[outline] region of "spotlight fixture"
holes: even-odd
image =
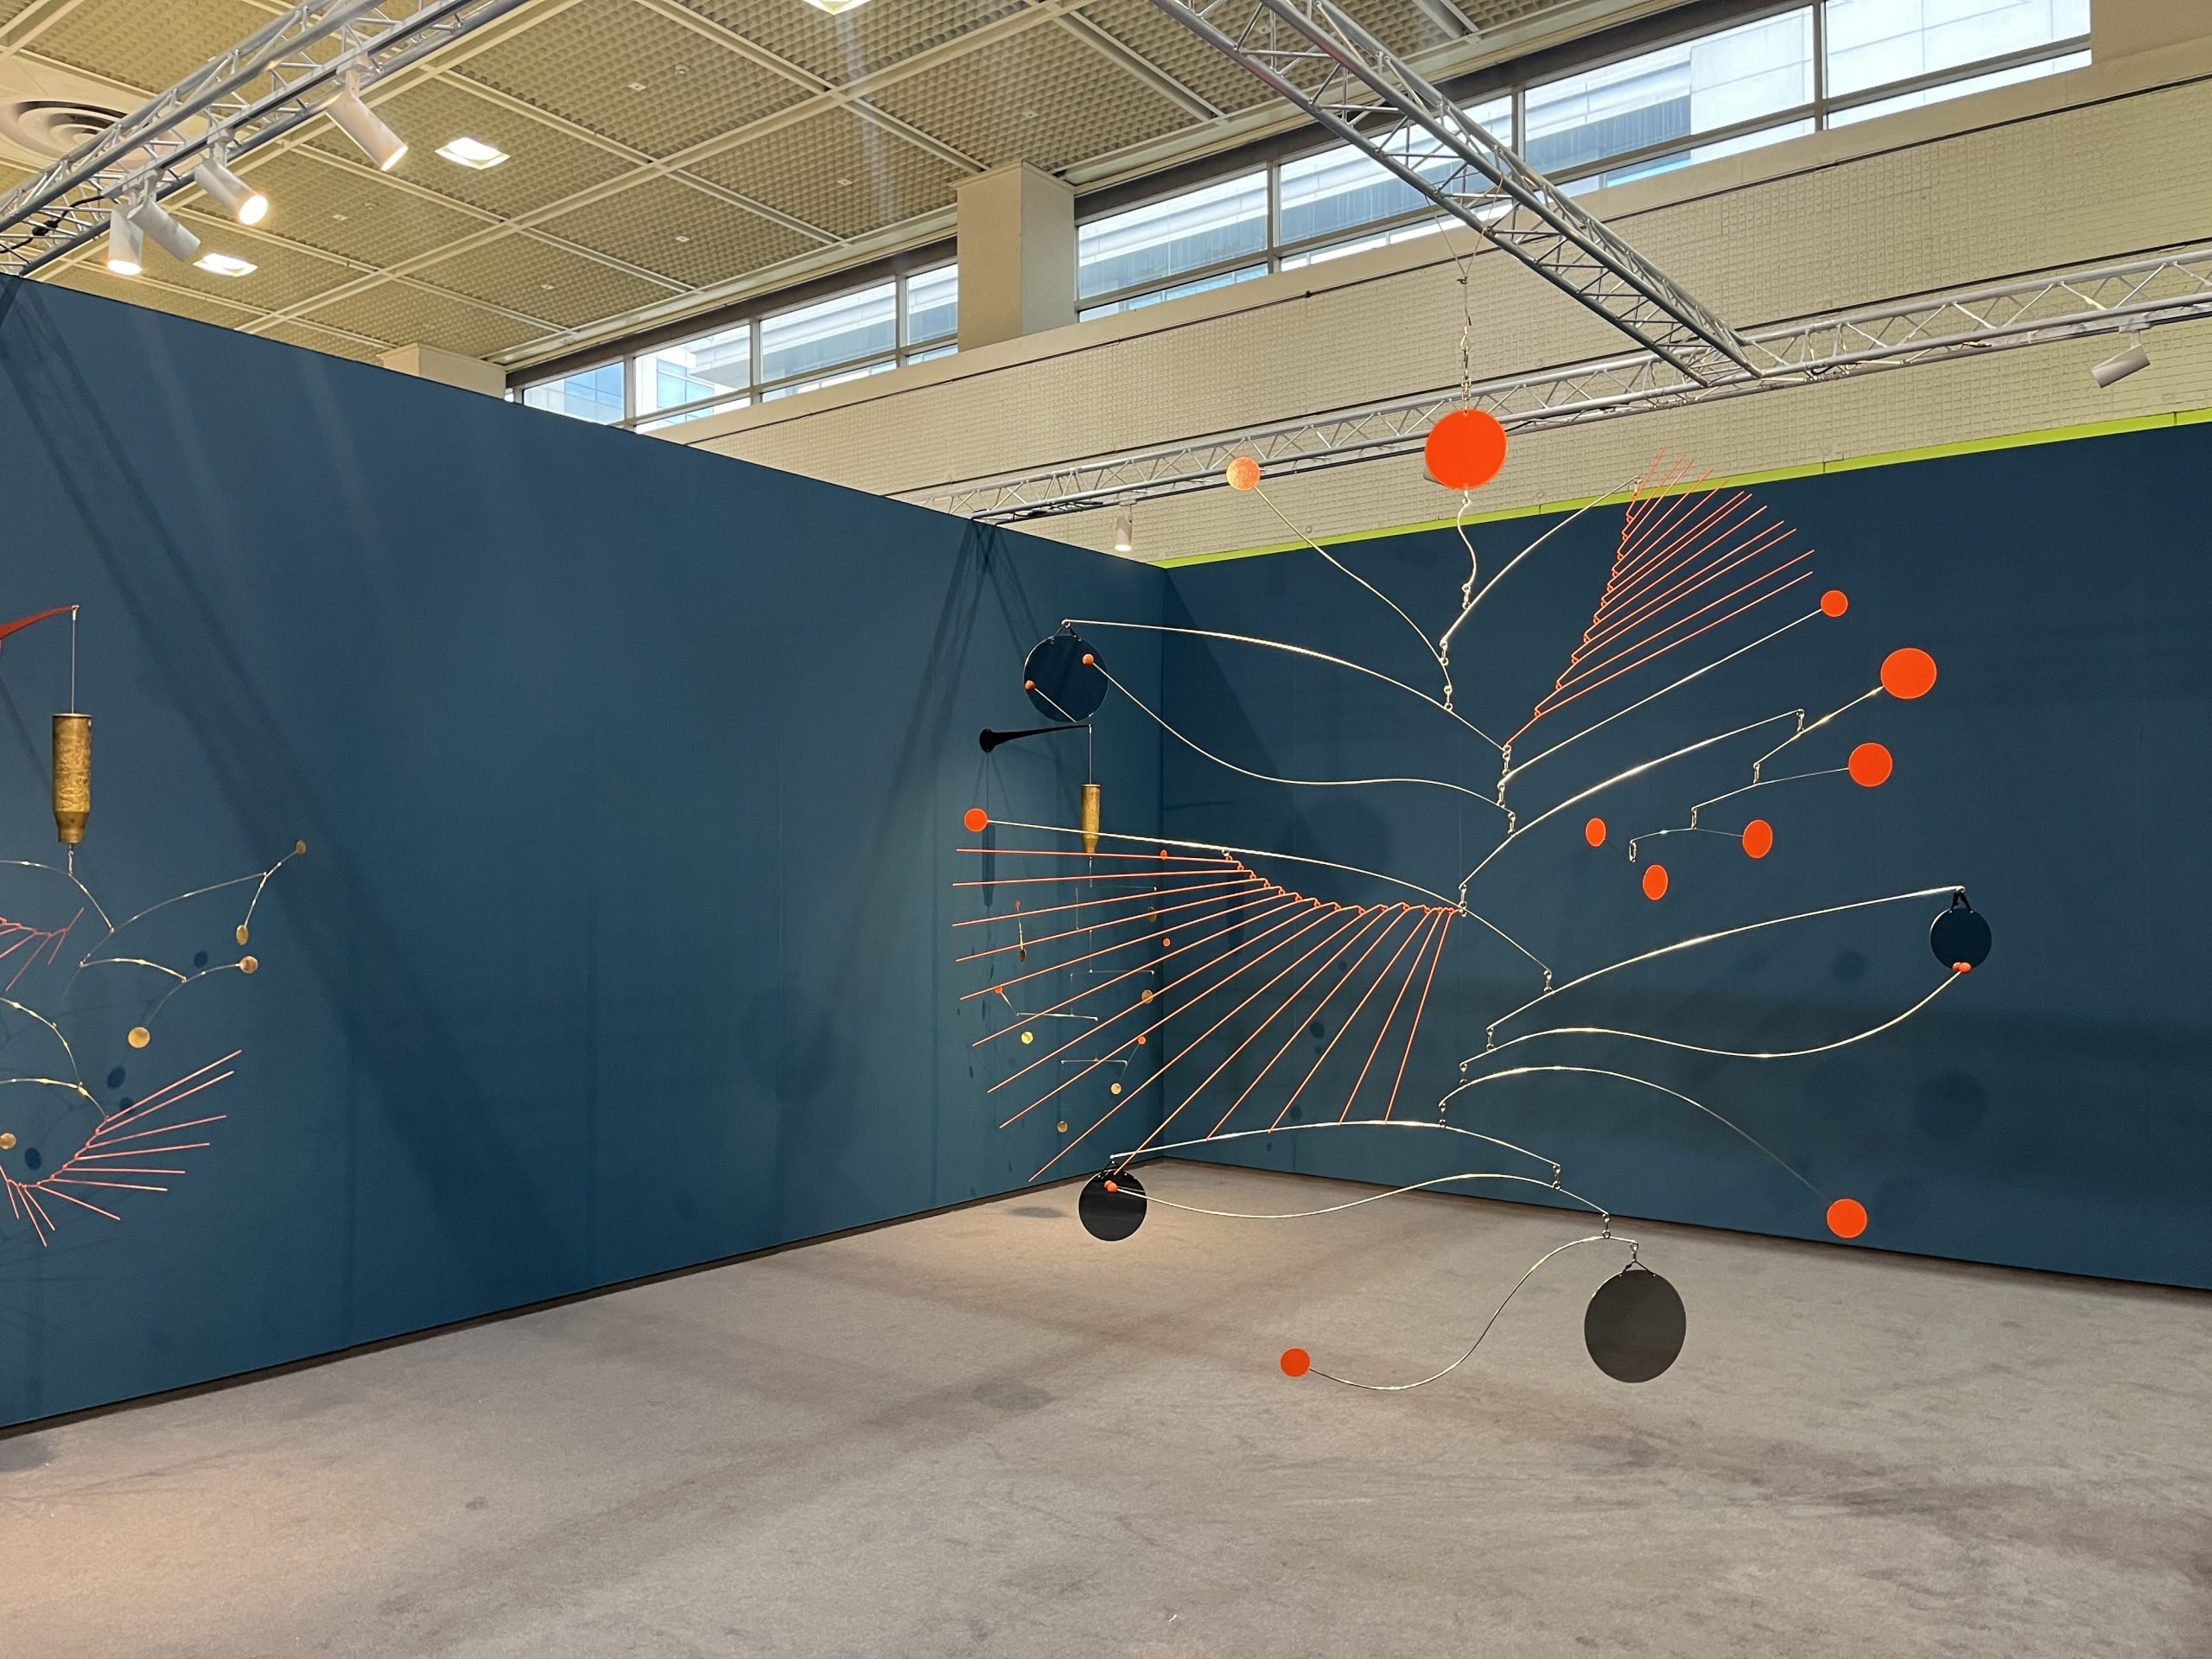
[[[128,212],[130,221],[158,246],[181,263],[192,263],[200,250],[200,238],[169,214],[149,193]]]
[[[435,152],[439,156],[458,165],[477,170],[484,170],[496,167],[510,158],[509,154],[471,137],[462,136],[453,139]]]
[[[1113,549],[1118,554],[1129,554],[1135,551],[1135,543],[1132,510],[1125,506],[1117,516],[1114,528]]]
[[[865,0],[808,0],[808,3],[830,15],[836,16],[855,10],[861,4],[865,3]]]
[[[333,120],[363,151],[381,172],[390,172],[408,152],[408,144],[365,105],[359,96],[356,84],[350,79],[327,108]]]
[[[114,275],[136,277],[142,273],[143,233],[119,206],[111,209],[105,267]]]
[[[253,226],[265,219],[270,206],[267,195],[248,185],[228,168],[220,154],[211,151],[194,169],[194,179],[205,194],[241,226]]]
[[[196,268],[213,275],[228,277],[244,276],[257,270],[257,264],[219,251],[209,251],[194,262]]]
[[[2093,366],[2091,372],[2098,387],[2105,389],[2150,365],[2150,359],[2139,334],[2131,334],[2129,349]]]

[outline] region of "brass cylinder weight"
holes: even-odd
[[[60,713],[52,716],[52,803],[59,842],[73,848],[83,842],[91,809],[91,759],[92,717],[80,713]]]
[[[1079,825],[1084,849],[1086,854],[1096,854],[1100,826],[1101,788],[1096,783],[1084,783],[1081,788]]]

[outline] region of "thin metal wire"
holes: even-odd
[[[1485,1054],[1502,1052],[1507,1047],[1548,1036],[1600,1036],[1630,1039],[1673,1049],[1716,1057],[1761,1060],[1794,1059],[1832,1052],[1859,1043],[1895,1027],[1920,1011],[1962,976],[1955,969],[1927,994],[1898,1014],[1872,1027],[1833,1041],[1800,1049],[1765,1052],[1745,1051],[1695,1044],[1642,1033],[1594,1027],[1556,1027],[1522,1034],[1484,1050]]]

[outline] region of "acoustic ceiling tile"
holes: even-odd
[[[978,49],[976,53],[888,87],[873,101],[893,115],[986,165],[1022,160],[1053,170],[1192,124],[1192,117],[1063,29],[1040,26]]]
[[[302,319],[385,342],[388,346],[426,344],[468,356],[484,357],[540,337],[546,331],[462,298],[407,283],[387,282],[315,309]]]
[[[963,170],[849,110],[834,110],[696,163],[688,171],[840,237],[849,238],[949,206]]]
[[[632,0],[581,0],[537,25],[466,60],[463,73],[513,97],[641,151],[662,157],[753,123],[807,96],[800,85]]]
[[[694,287],[721,283],[824,245],[675,178],[652,178],[545,223],[548,233]]]

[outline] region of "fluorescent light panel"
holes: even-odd
[[[245,276],[258,269],[255,264],[225,253],[211,251],[203,255],[194,263],[197,268],[213,275],[229,277]]]
[[[468,136],[461,136],[453,139],[435,151],[438,156],[455,164],[477,170],[483,170],[496,167],[511,158],[508,154],[488,143]]]

